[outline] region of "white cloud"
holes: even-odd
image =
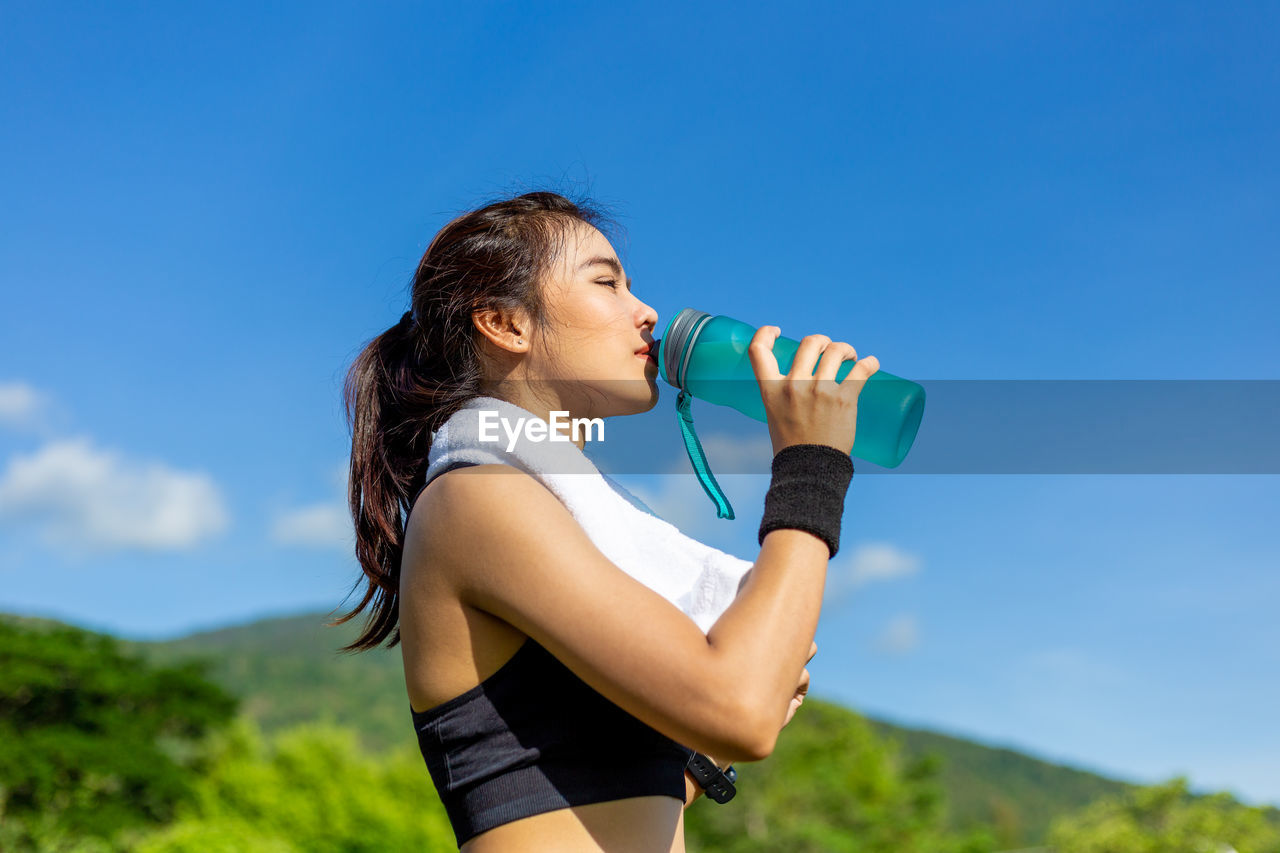
[[[766,435],[754,435],[750,437],[723,433],[709,433],[698,437],[712,472],[716,474],[747,474],[768,476],[773,455],[771,439]],[[672,462],[666,473],[675,474],[692,474],[692,465],[685,452],[680,458]]]
[[[694,475],[686,472],[682,474],[648,475],[639,483],[634,476],[614,476],[615,480],[638,498],[661,518],[676,526],[683,534],[732,552],[728,545],[731,538],[752,515],[757,522],[763,498],[763,478],[731,475],[716,478],[735,512],[735,521],[718,518],[715,505],[704,491]],[[754,542],[754,526],[750,531]],[[755,507],[751,512],[743,507]]]
[[[30,386],[19,382],[0,383],[0,425],[23,429],[32,427],[38,423],[43,411],[50,405],[48,397]]]
[[[839,597],[867,583],[895,580],[912,576],[920,571],[921,559],[887,542],[870,542],[861,544],[847,554],[843,548],[829,566],[827,586],[830,596]]]
[[[889,654],[899,655],[908,653],[917,647],[920,641],[918,621],[914,615],[904,614],[892,619],[881,632],[875,643],[877,649]]]
[[[349,554],[354,550],[354,533],[349,513],[343,505],[330,503],[320,503],[291,510],[278,515],[272,526],[271,535],[273,540],[279,544],[309,548],[333,548]]]
[[[641,484],[633,482],[628,477],[618,476],[613,477],[661,518],[685,530],[700,518],[699,513],[709,511],[714,517],[714,506],[693,477],[686,477],[675,475],[661,475],[656,482],[656,489],[652,483]]]
[[[1097,691],[1111,690],[1123,685],[1132,683],[1132,677],[1122,669],[1104,660],[1091,656],[1081,648],[1059,646],[1029,650],[1022,655],[1020,663],[1029,683],[1071,685],[1072,690]]]
[[[294,547],[337,550],[349,555],[354,553],[354,531],[347,503],[349,460],[329,468],[327,478],[332,499],[294,508],[277,513],[271,525],[270,538],[277,544]]]
[[[116,451],[95,448],[87,437],[52,441],[30,455],[12,457],[0,481],[0,520],[31,521],[50,547],[73,552],[132,550],[155,551],[188,549],[227,528],[229,519],[218,489],[210,477],[201,473],[179,471],[160,463],[126,458]]]
[[[664,519],[692,538],[719,541],[718,547],[726,547],[728,539],[737,528],[734,523],[718,517],[715,504],[703,489],[686,454],[682,451],[677,458],[670,459],[665,470],[649,475],[613,475],[615,479]],[[757,522],[768,483],[769,464],[773,454],[769,438],[748,438],[722,433],[709,433],[698,437],[713,474],[735,513],[736,521],[753,515]]]

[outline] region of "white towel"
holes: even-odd
[[[512,465],[532,475],[557,496],[601,552],[623,571],[667,599],[691,618],[705,634],[737,595],[739,585],[752,563],[694,540],[657,515],[639,499],[603,472],[570,440],[552,441],[549,423],[543,440],[530,440],[522,428],[513,440],[507,430],[515,431],[521,421],[547,421],[518,406],[494,397],[480,396],[468,400],[435,432],[428,456],[427,481],[452,462],[464,461],[482,464],[501,463]],[[498,441],[481,441],[481,411],[497,413],[485,416],[487,437],[497,435]]]

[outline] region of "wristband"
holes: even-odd
[[[687,763],[686,768],[704,791],[708,797],[721,804],[728,803],[736,794],[734,783],[738,775],[731,765],[722,770],[706,755],[693,751]]]
[[[829,558],[837,554],[845,496],[854,471],[851,456],[831,446],[816,444],[799,444],[786,446],[774,456],[771,467],[772,480],[764,501],[764,509],[757,540],[761,546],[766,535],[774,529],[786,528],[803,530],[824,539],[829,549]]]

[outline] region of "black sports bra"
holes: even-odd
[[[502,824],[536,814],[572,806],[646,795],[663,795],[685,799],[684,767],[692,751],[653,729],[596,692],[531,637],[499,670],[475,687],[424,712],[410,710],[419,745],[460,846],[474,836]],[[454,463],[443,471],[472,463]]]

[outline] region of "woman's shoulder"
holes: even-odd
[[[415,492],[409,502],[410,515],[418,504],[422,496],[433,484],[450,477],[468,473],[477,474],[512,473],[520,470],[503,463],[482,463],[465,460],[457,460],[446,464],[438,471],[430,476]]]
[[[430,489],[442,490],[438,484],[457,483],[465,479],[471,482],[475,478],[485,478],[489,485],[493,485],[502,480],[509,482],[525,481],[541,485],[533,475],[517,466],[506,463],[483,463],[459,460],[446,465],[429,479],[418,491],[419,498]],[[456,490],[458,486],[447,486],[447,490]]]
[[[462,545],[464,549],[468,534],[487,527],[485,521],[493,518],[495,513],[510,513],[514,506],[536,518],[539,511],[545,512],[547,505],[541,498],[551,495],[550,491],[531,474],[517,467],[502,463],[465,463],[456,467],[448,466],[424,485],[415,498],[406,532],[407,538],[427,538],[436,546]]]

